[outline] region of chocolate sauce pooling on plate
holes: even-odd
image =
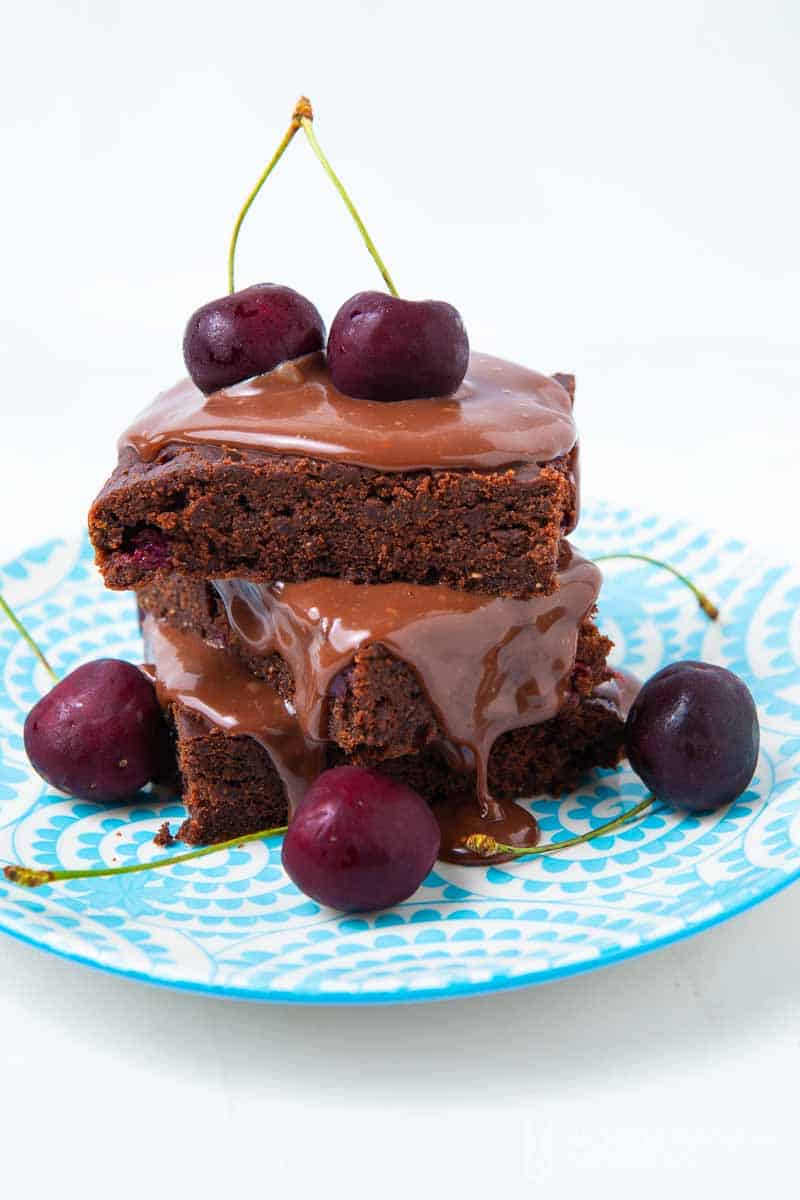
[[[514,801],[494,801],[500,807],[499,818],[493,820],[476,817],[476,805],[467,803],[462,796],[435,803],[434,809],[441,831],[441,845],[440,858],[461,864],[483,865],[511,860],[513,855],[499,853],[490,856],[474,854],[466,848],[466,840],[472,833],[487,833],[500,843],[516,847],[531,847],[538,842],[538,825],[531,814]],[[592,693],[592,701],[604,704],[624,721],[640,687],[640,680],[625,670],[613,670],[611,679],[598,685]]]
[[[385,403],[348,397],[333,387],[323,354],[314,354],[282,364],[271,372],[205,397],[188,378],[156,398],[120,439],[120,447],[132,447],[143,460],[152,460],[168,443],[211,444],[348,463],[390,472],[424,469],[469,468],[483,470],[525,464],[533,468],[571,451],[577,439],[570,394],[558,381],[494,356],[472,353],[466,379],[452,396]]]

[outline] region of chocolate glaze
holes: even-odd
[[[142,625],[146,653],[152,664],[148,672],[154,680],[160,703],[164,706],[176,700],[231,735],[250,735],[264,746],[281,778],[291,811],[324,766],[322,746],[306,739],[293,713],[268,683],[251,675],[244,666],[222,649],[208,644],[196,635],[160,622],[148,614]]]
[[[256,678],[225,650],[208,644],[198,637],[146,616],[143,627],[146,649],[154,665],[146,668],[156,684],[162,705],[177,700],[229,734],[251,735],[264,746],[284,784],[291,812],[324,764],[323,744],[302,727],[293,706],[285,704],[267,682]],[[483,831],[505,845],[533,847],[538,841],[539,827],[533,815],[511,800],[489,799],[481,806],[465,784],[465,793],[433,805],[441,833],[440,859],[466,865],[505,861],[511,856],[500,853],[490,858],[475,855],[464,849],[467,836]],[[240,632],[254,647],[275,644],[275,610],[252,602],[252,594],[244,600],[225,583]],[[324,649],[333,639],[333,659],[342,652],[334,647],[360,644],[357,632],[338,622],[312,637],[312,646],[327,667],[317,679],[317,687],[335,668]],[[639,683],[631,676],[615,671],[614,678],[596,689],[594,697],[624,714],[634,697]],[[475,763],[470,746],[458,746],[443,738],[440,748],[455,770],[474,769]],[[513,724],[535,723],[536,717],[529,714]],[[509,602],[545,605],[547,601]],[[558,617],[549,627],[548,633],[560,622]],[[292,611],[285,621],[293,622]],[[478,622],[471,612],[468,619]],[[388,613],[382,619],[390,624]]]
[[[487,819],[461,796],[435,803],[434,810],[441,832],[440,859],[466,865],[483,865],[513,860],[515,856],[510,854],[477,855],[467,849],[466,842],[471,833],[487,833],[503,845],[532,848],[539,842],[539,826],[534,816],[514,801],[493,802],[498,810],[492,819]],[[615,669],[610,679],[596,687],[593,693],[593,699],[608,706],[624,720],[641,686],[639,679],[627,670]]]
[[[452,468],[495,469],[520,464],[531,469],[569,452],[577,441],[570,393],[561,382],[494,356],[473,353],[465,380],[453,396],[385,403],[348,397],[333,387],[323,354],[310,355],[282,364],[269,373],[206,396],[188,379],[158,396],[123,435],[119,447],[133,447],[142,460],[152,460],[168,443],[212,444],[349,463],[388,472]]]
[[[509,846],[531,848],[539,842],[539,826],[535,817],[519,804],[511,800],[493,800],[491,816],[483,813],[470,797],[465,796],[439,801],[433,805],[433,811],[439,825],[441,837],[439,859],[463,865],[485,865],[513,860],[513,854],[477,855],[467,849],[466,842],[470,835],[483,833],[491,835],[497,842]]]
[[[379,643],[413,668],[446,735],[454,762],[464,770],[476,769],[479,809],[488,820],[500,820],[504,814],[488,793],[488,759],[495,740],[505,731],[549,720],[560,709],[574,664],[578,628],[596,601],[601,579],[599,570],[568,547],[559,574],[559,589],[553,596],[519,600],[465,592],[438,585],[356,585],[339,579],[319,578],[304,583],[263,585],[239,579],[214,582],[232,627],[250,652],[260,655],[278,652],[294,676],[294,707],[305,738],[318,743],[325,738],[327,701],[335,678],[349,666],[357,650]]]
[[[323,746],[304,737],[292,708],[284,703],[268,682],[255,678],[223,649],[207,643],[194,633],[182,631],[149,615],[143,621],[144,646],[151,662],[143,668],[154,683],[162,706],[177,701],[230,734],[253,736],[266,750],[285,787],[291,815],[308,786],[324,767]],[[474,864],[505,860],[506,856],[478,858],[465,850],[463,843],[471,833],[489,832],[499,840],[516,845],[536,845],[539,828],[534,818],[513,801],[494,802],[495,819],[481,815],[472,795],[434,805],[441,836],[439,858],[463,864]]]

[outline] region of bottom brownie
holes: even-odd
[[[178,832],[179,839],[192,844],[217,842],[259,830],[287,824],[288,803],[283,784],[266,750],[252,737],[227,735],[223,730],[179,704],[172,704],[168,712],[174,729],[176,751],[184,801],[190,813]]]
[[[234,735],[178,702],[172,702],[167,708],[174,731],[178,764],[189,815],[178,836],[187,843],[212,843],[287,823],[288,804],[283,785],[267,751],[253,736]],[[614,767],[622,755],[623,723],[618,689],[613,681],[588,698],[574,693],[558,715],[545,723],[509,732],[498,739],[490,758],[489,783],[493,795],[500,799],[549,793],[557,795],[574,788],[592,767]],[[421,753],[383,762],[380,770],[411,785],[431,802],[461,795],[474,796],[475,776],[454,771],[438,746],[429,746]],[[325,764],[330,767],[350,761],[338,747],[328,747]]]

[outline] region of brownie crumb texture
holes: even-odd
[[[92,507],[88,526],[106,586],[126,590],[171,572],[199,579],[237,577],[295,582],[322,576],[339,577],[357,583],[402,582],[431,583],[519,598],[551,593],[556,588],[559,545],[577,520],[576,450],[537,468],[524,466],[497,471],[425,470],[394,474],[320,460],[238,453],[218,447],[178,447],[148,463],[127,451]]]
[[[175,845],[178,840],[172,835],[168,822],[163,822],[159,828],[153,840],[156,845],[166,848]]]

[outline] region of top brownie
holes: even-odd
[[[548,378],[491,356],[472,355],[467,378],[453,397],[385,404],[346,397],[334,389],[320,355],[309,355],[258,378],[206,397],[187,381],[159,397],[120,440],[119,464],[92,506],[88,526],[106,584],[116,589],[136,588],[168,572],[193,577],[295,582],[326,575],[364,583],[431,583],[521,598],[556,588],[559,543],[577,522],[577,450],[570,377]]]

